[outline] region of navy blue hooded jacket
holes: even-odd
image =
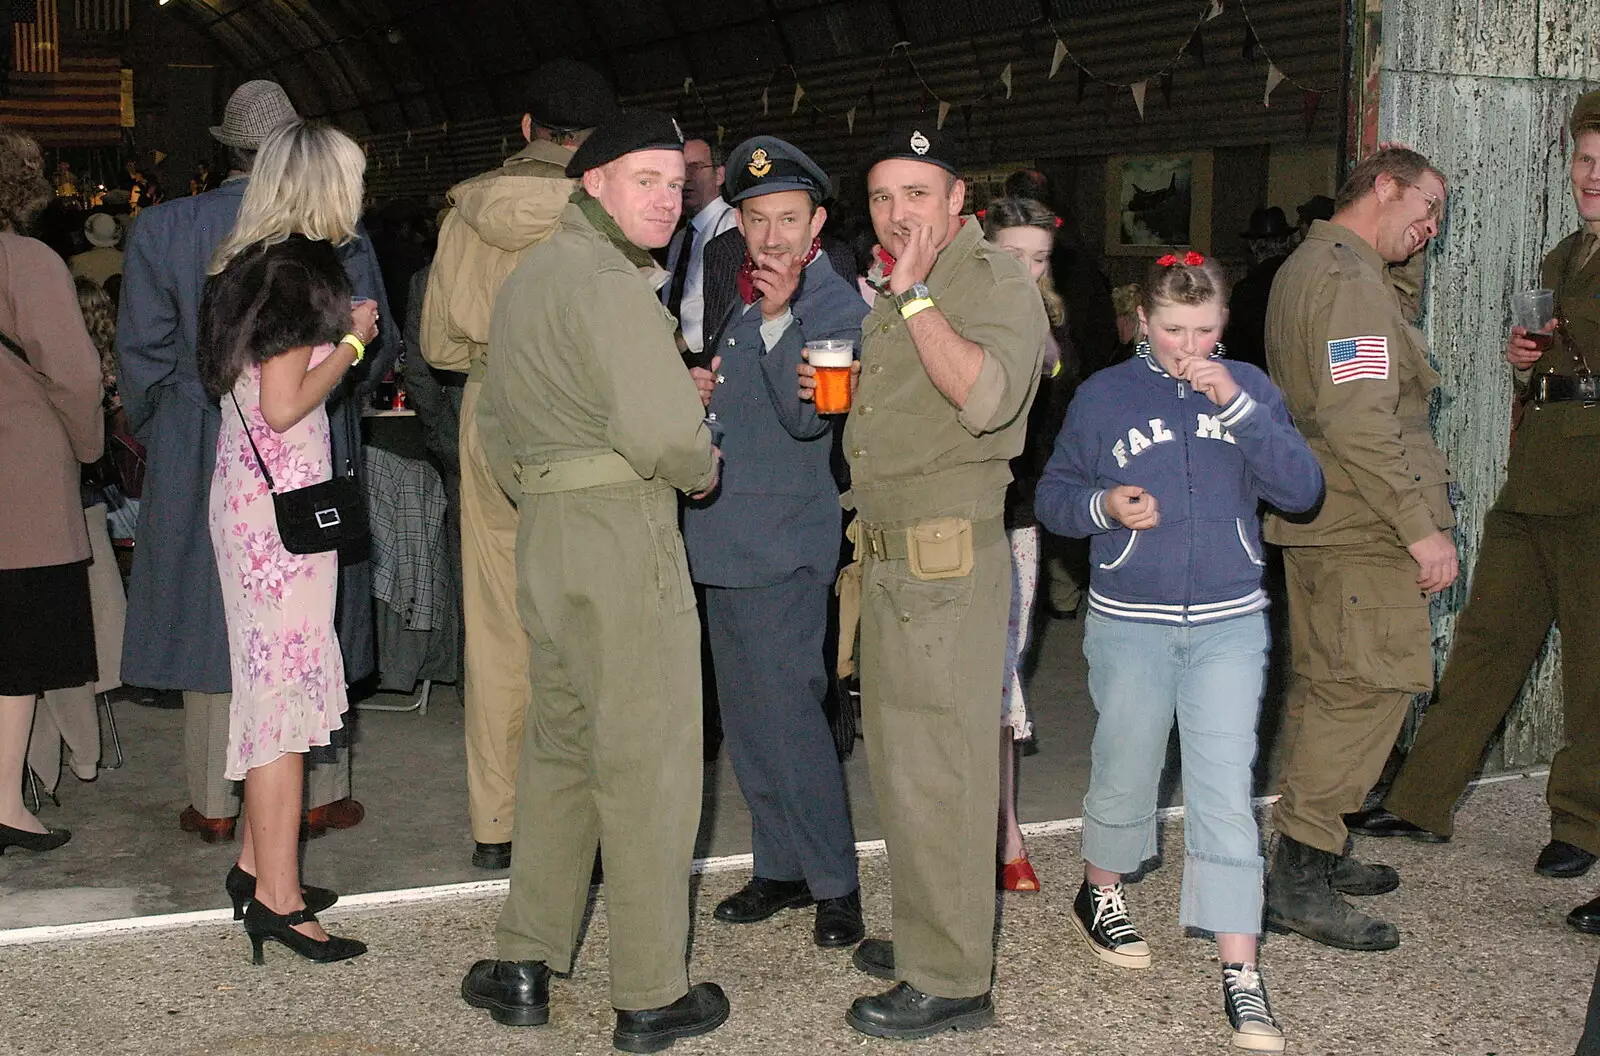
[[[1292,424],[1278,389],[1259,368],[1233,361],[1225,364],[1242,391],[1223,409],[1161,369],[1143,349],[1138,357],[1096,373],[1079,388],[1035,494],[1039,522],[1057,535],[1091,538],[1091,610],[1107,617],[1175,625],[1206,623],[1260,611],[1268,605],[1262,579],[1259,503],[1263,501],[1289,514],[1308,510],[1320,500],[1324,481],[1316,458]],[[1106,514],[1104,492],[1120,485],[1137,485],[1155,498],[1159,515],[1157,528],[1130,531]]]

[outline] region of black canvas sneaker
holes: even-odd
[[[1149,946],[1133,926],[1127,912],[1124,887],[1121,882],[1107,887],[1093,886],[1086,879],[1081,886],[1074,903],[1073,922],[1095,956],[1107,963],[1123,968],[1146,969],[1152,964]]]
[[[1256,966],[1239,963],[1223,963],[1223,993],[1225,1009],[1233,1032],[1232,1043],[1235,1047],[1258,1052],[1284,1052],[1285,1037],[1272,1013],[1264,981]]]

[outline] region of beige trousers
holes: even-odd
[[[241,783],[225,779],[231,694],[210,694],[186,691],[183,695],[185,718],[184,743],[184,762],[191,806],[207,818],[230,818],[239,816]],[[348,749],[340,748],[332,763],[313,764],[307,759],[304,807],[309,809],[347,798],[350,793],[350,770]]]

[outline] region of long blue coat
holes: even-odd
[[[207,396],[197,374],[196,329],[209,261],[234,226],[248,180],[237,178],[206,194],[177,199],[141,212],[127,246],[117,334],[119,386],[131,429],[147,448],[148,463],[129,592],[122,664],[123,682],[141,687],[212,693],[230,692],[231,676],[220,585],[208,527],[209,494],[220,422],[219,405]],[[374,634],[370,566],[362,561],[341,568],[337,628],[348,680],[362,679],[374,670]],[[359,391],[366,379],[381,379],[398,352],[399,342],[384,335],[361,367],[353,369],[328,402],[333,464],[341,472],[347,460],[362,473]],[[395,327],[372,246],[364,235],[340,251],[356,296],[377,300],[383,327]]]

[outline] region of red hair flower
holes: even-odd
[[[987,210],[985,209],[978,209],[974,215],[981,220],[985,218]]]
[[[1173,254],[1167,254],[1157,259],[1156,263],[1158,267],[1166,268],[1177,267],[1180,263],[1188,267],[1197,267],[1203,265],[1206,259],[1203,255],[1190,249],[1181,259]]]
[[[1192,250],[1186,253],[1183,261],[1186,266],[1193,267],[1197,267],[1204,264],[1206,258],[1201,254]]]
[[[1157,267],[1168,268],[1176,266],[1179,262],[1177,257],[1172,254],[1166,254],[1156,260]]]

